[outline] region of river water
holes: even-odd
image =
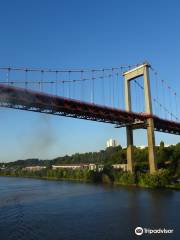
[[[23,178],[4,177],[0,177],[0,240],[97,240],[124,240],[129,239],[180,239],[180,191],[170,190],[153,190],[119,187],[114,187],[73,182],[40,180]],[[173,229],[174,233],[164,234],[144,234],[141,236],[135,236],[134,229],[138,226],[143,228],[158,229],[160,228]]]

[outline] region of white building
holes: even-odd
[[[52,169],[54,170],[59,169],[74,169],[72,170],[77,169],[82,169],[89,168],[89,164],[62,164],[60,165],[52,165]]]
[[[115,169],[120,169],[124,171],[127,171],[127,164],[114,164],[111,166]]]
[[[64,164],[56,165],[52,165],[52,169],[54,170],[61,169],[73,169],[71,170],[80,169],[86,169],[94,171],[102,171],[104,166],[105,165],[92,163],[88,164],[88,163],[86,164]]]
[[[23,170],[32,171],[38,171],[44,169],[46,169],[46,166],[26,166],[28,167],[24,167]]]
[[[89,165],[89,170],[91,170],[95,171],[97,167],[96,168],[96,164],[92,163],[90,164]]]
[[[116,147],[117,145],[117,144],[116,140],[112,139],[110,139],[106,142],[106,146],[107,148],[110,147]]]

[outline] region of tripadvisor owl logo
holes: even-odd
[[[135,234],[140,236],[141,235],[143,234],[143,228],[141,227],[136,227],[135,230]]]

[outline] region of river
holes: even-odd
[[[103,240],[160,239],[180,239],[180,191],[170,190],[154,190],[123,187],[115,187],[75,182],[39,180],[35,179],[6,177],[0,177],[0,240]],[[173,229],[173,233],[149,234],[145,233],[140,236],[135,235],[134,230],[138,225],[143,228],[156,229]]]

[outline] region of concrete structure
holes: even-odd
[[[93,171],[97,171],[99,172],[103,170],[104,166],[103,164],[99,164],[92,163],[88,164],[66,164],[56,165],[52,165],[52,169],[54,170],[61,169],[70,169],[74,170],[79,169],[87,169]],[[124,171],[127,171],[127,164],[114,164],[111,166],[115,169],[119,169],[120,171],[120,169]]]
[[[126,126],[127,138],[127,157],[128,171],[133,172],[134,170],[133,149],[133,129],[136,129],[136,125],[138,129],[140,125],[141,125],[143,129],[146,125],[147,130],[148,148],[149,155],[149,159],[150,173],[154,173],[157,169],[157,165],[155,157],[155,145],[154,128],[154,124],[153,117],[149,117],[146,121],[147,122],[135,122]],[[130,82],[135,78],[143,76],[144,78],[144,85],[145,105],[145,109],[146,113],[150,116],[152,115],[152,108],[151,97],[150,88],[149,73],[149,69],[150,65],[147,63],[144,64],[139,66],[133,69],[128,71],[123,74],[125,79],[125,94],[126,110],[128,111],[132,111],[131,106],[131,95]]]
[[[124,170],[122,171],[127,171],[128,169],[127,168],[127,164],[114,164],[111,166],[115,169]]]
[[[46,169],[46,166],[26,166],[28,167],[24,167],[23,170],[30,171],[38,171],[44,169]]]
[[[97,168],[96,164],[92,163],[90,164],[89,165],[89,170],[95,171]]]
[[[82,169],[89,168],[89,164],[62,164],[60,165],[52,165],[52,169],[54,170],[59,169],[70,169],[74,170],[77,169]]]
[[[52,165],[52,169],[54,170],[61,169],[73,169],[71,170],[80,169],[86,169],[94,171],[102,171],[104,166],[104,165],[92,163],[88,164],[88,163],[86,164],[64,164],[56,165]]]
[[[116,147],[117,145],[117,144],[116,140],[112,139],[110,139],[106,142],[106,146],[107,148],[110,147]]]

